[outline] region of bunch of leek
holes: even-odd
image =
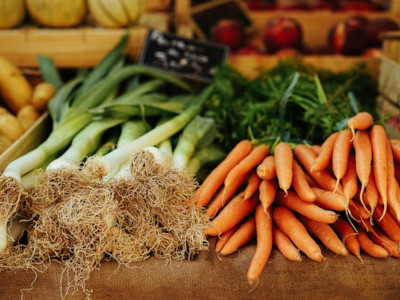
[[[151,107],[151,99],[156,99],[154,106],[159,114],[168,109],[168,105],[157,97],[155,90],[166,83],[170,84],[188,93],[192,92],[192,88],[184,81],[168,73],[137,65],[124,65],[124,56],[122,52],[129,36],[125,35],[113,50],[85,77],[80,74],[68,82],[60,84],[60,76],[51,77],[46,74],[57,74],[51,59],[44,56],[40,56],[41,70],[45,72],[44,78],[52,78],[57,89],[57,93],[49,103],[49,111],[52,121],[52,129],[50,135],[35,149],[9,163],[1,175],[0,180],[1,187],[0,196],[0,252],[7,246],[7,229],[10,218],[17,213],[21,197],[26,192],[22,185],[22,177],[26,176],[35,170],[49,164],[49,158],[57,157],[69,147],[71,147],[61,158],[70,160],[73,164],[80,164],[84,158],[92,153],[105,130],[121,123],[127,119],[133,114],[139,115],[145,106]],[[177,110],[175,102],[174,108],[168,110],[178,114],[174,120],[166,123],[164,129],[158,128],[149,135],[145,144],[154,144],[168,136],[177,132],[200,111],[200,104],[191,105],[181,113],[183,105]],[[124,80],[140,75],[147,77],[154,77],[157,79],[127,91],[123,96],[115,97]],[[107,105],[115,101],[121,107],[129,108],[134,111],[124,115],[115,120],[105,119],[108,112]],[[88,137],[97,136],[97,143],[81,143]],[[153,139],[162,134],[162,138]],[[76,137],[75,143],[70,142]],[[95,135],[92,130],[98,131]],[[57,164],[53,162],[52,167]],[[99,114],[99,110],[104,112]]]

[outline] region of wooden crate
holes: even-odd
[[[130,37],[126,51],[133,59],[138,59],[146,35],[149,28],[167,31],[169,30],[170,14],[165,12],[152,12],[143,14],[136,26],[128,28],[121,28],[111,29],[92,26],[94,25],[84,25],[77,28],[60,29],[48,28],[41,28],[31,25],[27,25],[14,29],[10,29],[0,30],[0,55],[6,56],[20,67],[37,67],[37,55],[40,54],[51,56],[59,68],[67,68],[91,67],[97,64],[119,40],[122,35],[129,31]]]
[[[248,42],[262,49],[263,47],[260,37],[260,30],[264,27],[267,20],[272,17],[282,15],[294,18],[299,21],[303,29],[303,42],[306,48],[321,47],[326,45],[328,32],[331,27],[339,21],[355,14],[350,12],[344,12],[322,11],[318,12],[296,11],[278,11],[247,11],[257,28],[250,37]],[[378,77],[379,67],[379,58],[373,57],[332,55],[304,55],[302,59],[306,62],[335,71],[343,71],[350,68],[356,64],[362,62],[366,63],[373,76]],[[262,67],[273,67],[281,58],[273,55],[254,55],[248,56],[231,54],[228,61],[246,74],[252,76],[257,73],[257,68]],[[191,0],[176,0],[176,11],[177,33],[187,37],[196,37],[190,16],[191,4]],[[371,20],[382,17],[388,17],[400,23],[400,1],[396,0],[392,0],[390,4],[390,10],[382,12],[373,12],[364,14]]]
[[[398,63],[400,63],[400,32],[387,32],[382,35],[383,43],[383,54],[388,58]]]
[[[273,17],[280,16],[286,16],[297,20],[301,24],[303,31],[303,42],[306,47],[320,47],[327,44],[327,40],[329,29],[337,23],[355,14],[352,12],[333,12],[329,11],[313,12],[293,12],[273,11],[259,12],[253,11],[251,15],[258,28],[263,28],[265,25],[267,20]],[[383,17],[387,17],[396,21],[396,22],[400,22],[400,17],[397,15],[390,12],[371,12],[364,15],[371,20]]]
[[[378,88],[379,96],[377,99],[377,109],[379,114],[383,116],[390,115],[390,118],[386,121],[384,125],[390,137],[395,138],[400,138],[400,84],[399,86],[400,78],[400,64],[384,55],[381,60],[379,68]]]
[[[31,150],[35,148],[47,137],[50,132],[51,128],[51,121],[50,117],[48,113],[44,113],[29,129],[25,131],[23,135],[18,139],[4,152],[0,156],[0,170],[2,171],[10,162],[26,153]]]

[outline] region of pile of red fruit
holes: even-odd
[[[399,24],[393,20],[387,17],[383,17],[372,19],[368,19],[364,14],[357,14],[334,24],[327,34],[327,40],[326,47],[321,47],[318,49],[307,49],[303,43],[303,29],[300,23],[296,19],[283,16],[273,17],[267,20],[261,34],[264,49],[259,49],[253,46],[247,44],[247,36],[244,27],[239,23],[233,20],[222,20],[214,26],[211,37],[214,42],[220,43],[229,46],[232,53],[239,54],[263,54],[286,55],[307,54],[331,54],[354,55],[370,55],[381,51],[382,40],[381,39],[381,34],[388,31],[395,31],[400,30]]]
[[[399,24],[391,19],[383,17],[371,20],[362,15],[359,15],[350,17],[334,25],[331,29],[328,36],[328,43],[334,53],[348,55],[357,55],[380,49],[382,44],[381,34],[388,31],[396,31],[400,29]]]

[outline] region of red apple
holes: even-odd
[[[265,45],[269,52],[273,53],[283,48],[289,48],[287,47],[298,49],[302,48],[302,29],[300,23],[296,20],[292,18],[286,17],[273,17],[267,21],[266,25],[263,31],[263,41]]]
[[[333,52],[337,54],[352,55],[356,55],[361,53],[365,48],[367,44],[368,39],[365,27],[358,20],[353,18],[350,18],[339,22],[332,27],[328,35],[328,43],[332,48]]]
[[[231,49],[236,49],[243,45],[245,41],[246,35],[244,27],[241,23],[235,20],[229,19],[220,20],[212,29],[211,36],[212,41],[228,46]]]
[[[359,25],[366,27],[369,23],[370,21],[368,17],[364,14],[359,13],[361,14],[356,14],[349,17],[348,18],[348,19],[352,19],[357,21],[361,24]]]
[[[388,18],[382,17],[383,18],[378,18],[370,21],[367,27],[366,26],[366,30],[368,37],[368,46],[375,47],[377,47],[381,46],[382,42],[380,35],[385,32],[390,31],[396,31],[400,29],[400,27],[398,23],[393,20]]]

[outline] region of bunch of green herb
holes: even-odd
[[[345,126],[347,119],[359,111],[368,111],[376,117],[375,102],[377,91],[376,82],[368,71],[365,65],[359,65],[348,71],[340,73],[335,73],[290,60],[280,61],[277,66],[269,70],[261,70],[258,76],[252,79],[247,78],[228,64],[221,65],[217,70],[213,83],[215,88],[213,94],[204,104],[205,114],[215,119],[218,132],[217,139],[227,149],[232,148],[239,140],[251,138],[263,143],[272,144],[279,140],[295,143],[300,141],[310,143],[320,143],[332,132]]]

